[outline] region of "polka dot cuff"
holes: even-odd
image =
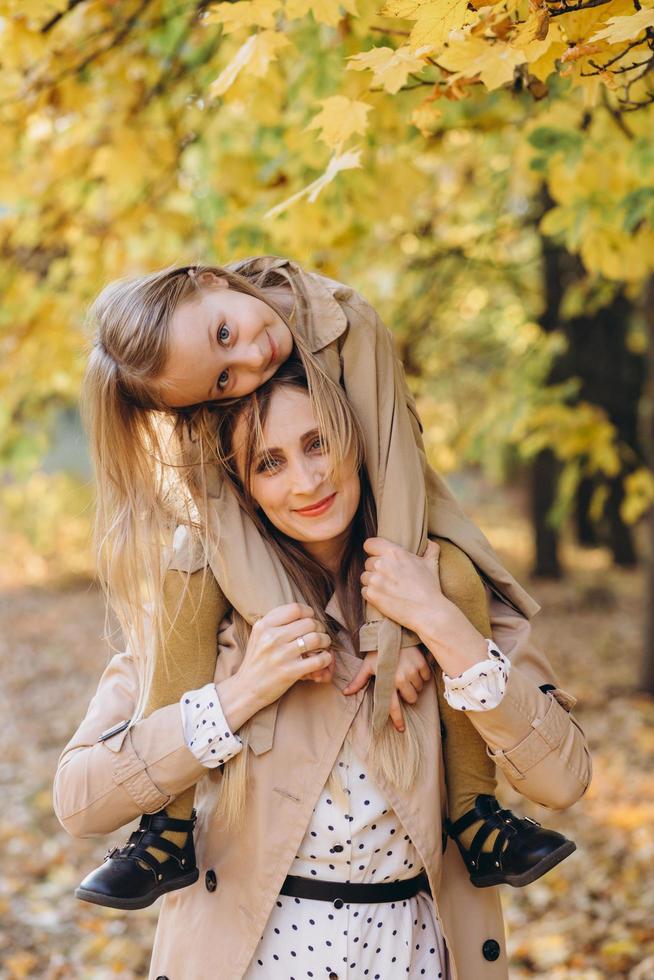
[[[202,764],[209,768],[215,768],[227,761],[240,752],[242,748],[242,740],[230,730],[223,713],[214,683],[209,683],[202,688],[184,693],[179,701],[185,740],[190,750]]]
[[[504,656],[492,639],[486,639],[489,655],[488,659],[472,666],[462,673],[453,678],[444,673],[444,696],[449,705],[458,710],[484,711],[497,707],[504,695],[506,684],[511,667],[510,661]]]

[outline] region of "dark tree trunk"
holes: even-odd
[[[531,467],[531,511],[534,540],[534,562],[532,572],[534,576],[559,579],[563,574],[558,555],[559,530],[549,524],[548,515],[556,497],[560,467],[553,452],[548,449],[536,455]],[[560,262],[561,250],[547,239],[542,238],[543,260],[543,287],[545,307],[539,323],[546,332],[553,332],[559,328],[559,312],[565,286],[561,274]],[[565,352],[552,363],[546,384],[554,384],[566,376]],[[551,207],[553,203],[544,191],[544,209]]]
[[[651,507],[649,513],[649,540],[648,573],[645,598],[647,613],[646,632],[641,685],[644,692],[654,695],[654,507]],[[649,279],[645,294],[645,313],[648,335],[648,393],[647,436],[650,467],[654,470],[654,275]]]
[[[575,499],[575,509],[574,518],[577,540],[580,545],[586,547],[593,547],[599,545],[599,540],[596,526],[590,515],[590,504],[595,485],[591,477],[584,477],[580,480]]]
[[[571,318],[562,325],[568,341],[567,366],[570,374],[580,379],[579,399],[601,407],[616,429],[622,464],[621,472],[616,477],[608,477],[600,473],[592,478],[593,488],[604,485],[608,491],[604,514],[596,534],[597,540],[611,549],[615,563],[624,567],[632,567],[638,563],[631,526],[624,522],[620,513],[620,505],[624,496],[624,477],[643,463],[645,455],[638,435],[638,415],[645,371],[644,357],[629,350],[626,338],[633,307],[621,291],[617,291],[611,303],[596,312]],[[586,485],[579,493],[588,496],[589,491]],[[587,535],[588,528],[581,526],[580,530]]]
[[[548,515],[555,499],[560,465],[553,452],[548,449],[539,453],[533,461],[531,472],[532,486],[531,485],[532,519],[535,536],[535,560],[532,575],[543,578],[558,579],[563,576],[558,556],[558,531],[549,524]]]

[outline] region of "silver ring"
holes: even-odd
[[[306,644],[305,640],[303,636],[296,638],[296,641],[303,657],[307,652]]]

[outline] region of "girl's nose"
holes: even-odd
[[[250,369],[259,370],[265,367],[270,356],[255,343],[251,343],[244,353],[244,359],[246,364]]]

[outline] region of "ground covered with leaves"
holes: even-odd
[[[503,889],[512,980],[534,977],[577,980],[651,980],[654,976],[654,781],[654,700],[638,693],[645,601],[644,572],[612,569],[605,549],[580,550],[568,542],[561,552],[568,576],[560,582],[528,582],[530,536],[527,526],[507,512],[505,498],[500,508],[486,503],[468,507],[501,555],[543,607],[533,624],[536,638],[552,659],[562,687],[580,699],[575,712],[588,734],[594,758],[594,778],[589,791],[573,810],[558,815],[525,801],[503,783],[502,802],[575,838],[579,850],[544,878],[523,890]],[[52,810],[52,780],[58,755],[80,721],[109,654],[100,638],[103,627],[103,599],[89,584],[36,590],[18,583],[0,594],[0,653],[4,667],[0,703],[4,723],[0,731],[0,770],[4,792],[0,821],[0,980],[79,978],[130,980],[146,975],[158,907],[126,914],[78,902],[72,893],[82,876],[99,863],[110,843],[125,841],[128,830],[104,839],[72,840],[60,826]]]

